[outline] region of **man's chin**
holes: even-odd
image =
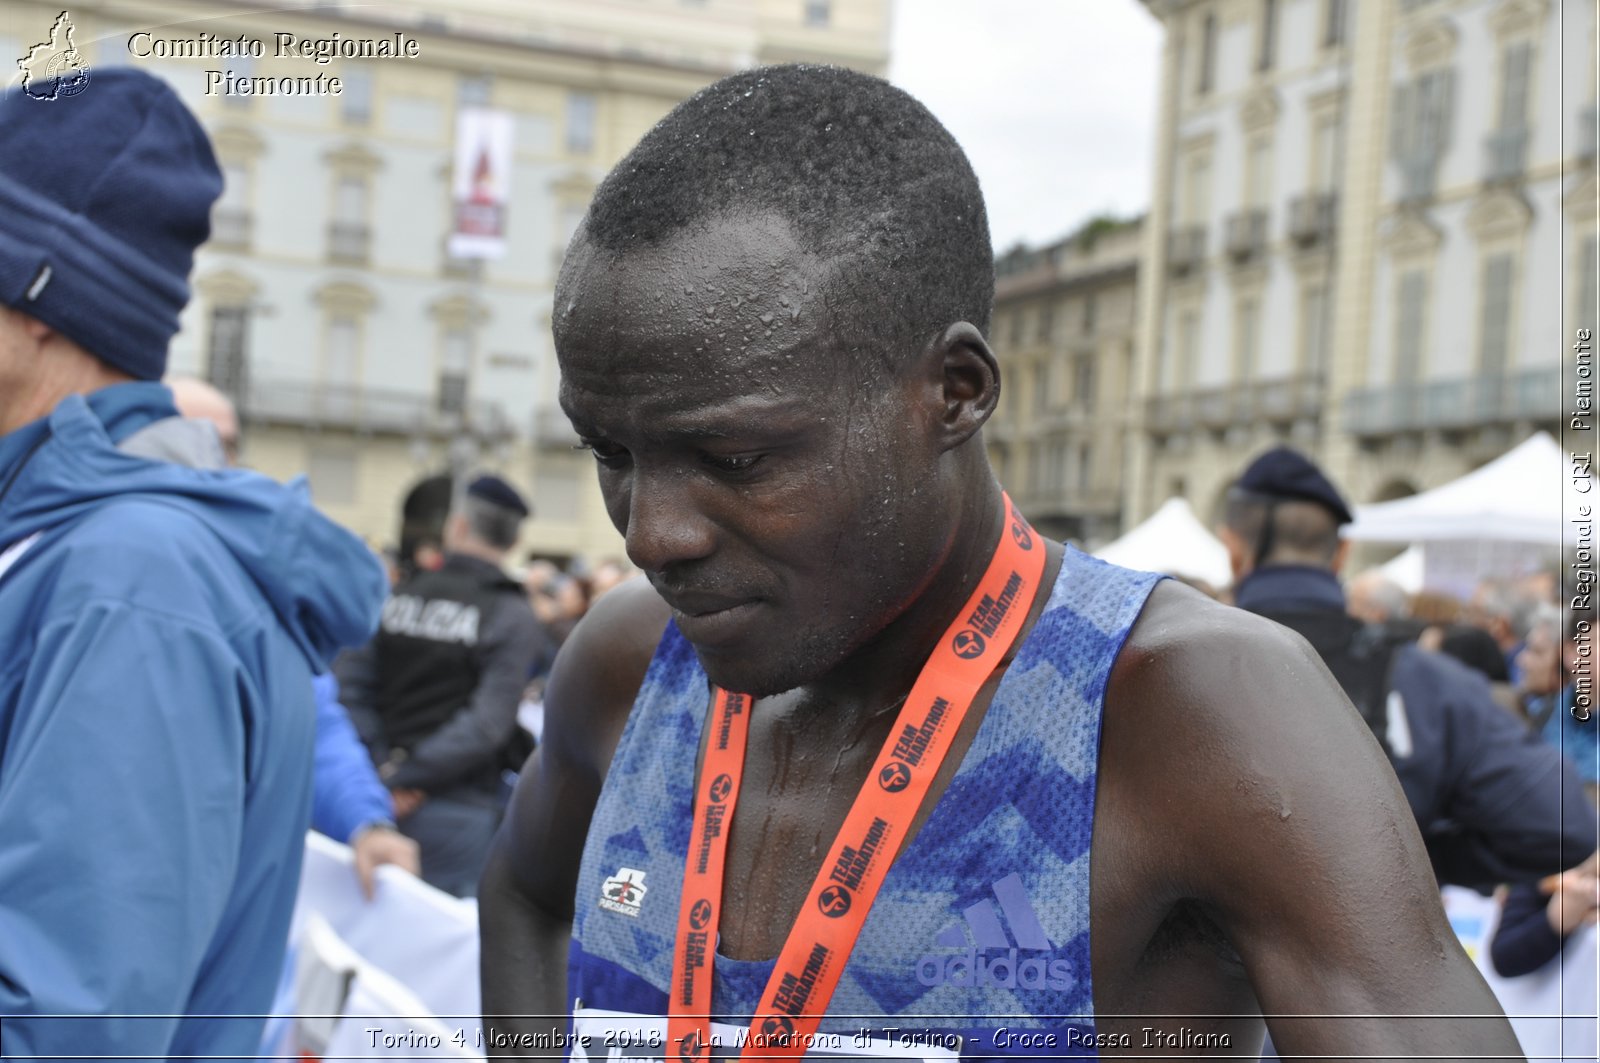
[[[792,661],[754,660],[748,653],[740,654],[720,649],[695,646],[696,655],[709,680],[719,688],[760,698],[776,695],[803,685],[815,677]]]

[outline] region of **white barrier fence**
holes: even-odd
[[[266,1051],[288,1061],[421,1058],[482,1060],[476,902],[451,897],[394,868],[379,869],[377,897],[368,903],[359,892],[349,849],[314,833],[308,835],[306,858],[291,938],[291,951],[275,1019],[267,1024]],[[1530,975],[1505,980],[1494,973],[1486,954],[1500,912],[1494,900],[1451,887],[1443,895],[1449,921],[1506,1012],[1531,1063],[1561,1060],[1596,1060],[1600,1039],[1597,1003],[1600,954],[1595,927],[1583,928],[1566,944],[1560,961]]]

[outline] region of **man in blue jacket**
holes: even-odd
[[[360,887],[369,900],[374,895],[376,867],[393,864],[415,875],[421,870],[417,843],[401,834],[395,826],[393,804],[339,698],[339,686],[331,672],[317,677],[314,688],[317,709],[311,828],[350,846]],[[208,422],[214,427],[228,465],[234,465],[239,451],[240,426],[236,408],[228,397],[209,384],[194,377],[177,376],[166,381],[178,412],[186,418]]]
[[[1334,486],[1312,462],[1290,448],[1279,446],[1252,462],[1229,492],[1221,535],[1233,561],[1236,605],[1282,623],[1304,636],[1323,659],[1388,755],[1425,841],[1438,881],[1488,892],[1499,883],[1536,881],[1578,863],[1594,849],[1595,815],[1569,762],[1494,703],[1484,677],[1445,656],[1385,641],[1380,630],[1350,618],[1337,576],[1347,551],[1338,530],[1353,517]]]
[[[138,70],[102,70],[78,93],[47,102],[16,93],[0,96],[0,1007],[6,1055],[251,1055],[280,972],[308,816],[314,711],[311,680],[341,646],[361,642],[374,627],[385,587],[380,563],[356,538],[315,513],[301,484],[285,488],[253,473],[224,470],[214,431],[180,419],[160,378],[221,178],[204,132],[167,86]],[[182,464],[152,454],[186,455]]]

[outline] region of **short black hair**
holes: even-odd
[[[994,296],[994,267],[985,208],[976,176],[957,142],[923,104],[881,79],[840,67],[798,64],[755,68],[720,80],[681,103],[650,131],[602,182],[575,239],[613,253],[661,243],[697,223],[719,216],[773,214],[785,219],[822,264],[831,290],[835,331],[852,346],[872,344],[892,365],[917,353],[948,324],[965,320],[987,334]]]

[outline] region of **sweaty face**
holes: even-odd
[[[722,220],[654,247],[613,255],[579,243],[568,258],[557,295],[556,330],[563,406],[594,457],[609,516],[626,540],[627,554],[662,594],[714,683],[761,696],[811,683],[838,668],[913,601],[947,543],[936,540],[940,521],[926,508],[938,492],[925,489],[936,455],[921,404],[924,391],[911,375],[853,362],[833,336],[818,272],[780,220]]]

